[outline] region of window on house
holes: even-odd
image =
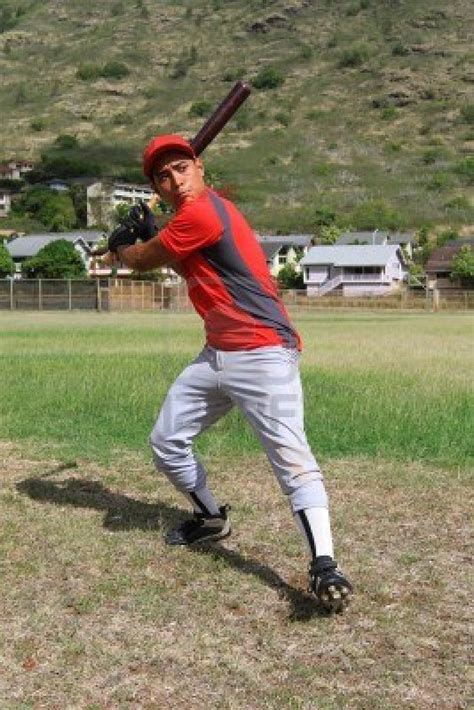
[[[283,265],[287,263],[288,249],[288,247],[283,247],[279,250],[278,257],[278,262],[281,266],[282,263]]]

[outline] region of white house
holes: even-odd
[[[57,233],[37,234],[18,237],[6,243],[6,247],[15,264],[15,278],[20,278],[22,264],[25,260],[34,256],[45,246],[50,243],[59,240],[65,240],[71,242],[82,258],[87,269],[89,268],[91,248],[82,235],[80,235],[85,233],[72,232],[70,233]]]
[[[105,183],[99,181],[92,184],[87,187],[87,227],[101,224],[113,227],[113,214],[115,209],[119,204],[123,203],[131,205],[135,204],[140,200],[149,201],[151,197],[155,194],[152,188],[148,185],[141,185],[119,182],[111,184]]]
[[[407,273],[405,258],[399,245],[354,245],[350,246],[336,245],[312,247],[300,263],[303,269],[303,275],[308,295],[316,295],[321,296],[335,290],[342,291],[343,296],[383,295],[398,288]]]
[[[9,190],[1,188],[0,191],[0,217],[4,217],[8,215],[10,211],[11,207],[11,196]]]
[[[276,277],[281,269],[287,264],[291,263],[295,264],[296,270],[299,271],[299,259],[307,252],[311,242],[311,235],[257,235],[258,240],[265,254],[268,267],[272,275]]]
[[[22,179],[25,173],[30,172],[34,166],[32,162],[27,160],[11,160],[7,162],[0,164],[0,178],[13,180],[16,179]]]

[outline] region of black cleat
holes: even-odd
[[[188,545],[199,542],[219,540],[229,536],[231,532],[230,521],[227,514],[231,506],[225,505],[219,508],[220,512],[218,515],[206,516],[204,514],[195,512],[192,518],[185,521],[175,529],[170,531],[165,537],[165,542],[170,545]]]
[[[321,556],[310,562],[309,573],[309,591],[313,593],[322,607],[329,612],[340,613],[348,604],[353,591],[353,587],[338,568],[335,560],[328,556]]]

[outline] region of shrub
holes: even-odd
[[[435,191],[440,191],[447,188],[451,185],[451,181],[450,176],[446,173],[440,172],[436,172],[431,178],[427,184],[428,189]]]
[[[111,8],[111,14],[114,16],[119,16],[123,14],[124,10],[124,6],[123,2],[120,0],[119,1],[113,4]]]
[[[304,288],[304,282],[302,273],[299,273],[293,263],[287,263],[282,267],[277,276],[277,280],[280,287],[284,289],[298,289],[300,290]]]
[[[321,177],[328,176],[333,172],[333,168],[331,164],[325,162],[321,162],[314,165],[312,171],[316,176]]]
[[[234,70],[230,69],[226,70],[223,75],[222,79],[226,82],[231,82],[236,81],[245,74],[244,70],[240,68]]]
[[[312,121],[317,121],[323,118],[327,115],[327,112],[323,110],[319,109],[312,109],[306,113],[305,118]]]
[[[470,209],[470,203],[468,199],[463,195],[459,195],[450,199],[443,204],[444,208],[448,210],[457,210],[461,211]]]
[[[440,159],[444,156],[444,150],[439,147],[433,147],[426,150],[422,155],[422,159],[423,163],[427,165],[436,163]]]
[[[397,109],[393,106],[386,106],[388,107],[382,109],[380,116],[382,119],[387,121],[395,119],[397,115]]]
[[[84,63],[78,67],[76,72],[76,76],[80,79],[84,81],[92,81],[98,79],[101,75],[101,68],[99,65],[91,63]]]
[[[313,220],[317,228],[326,227],[333,225],[336,219],[336,213],[329,207],[322,205],[314,210],[314,215]]]
[[[87,275],[84,263],[81,257],[72,244],[65,240],[59,239],[50,243],[41,249],[36,256],[26,260],[22,266],[22,273],[28,278],[75,278]]]
[[[241,109],[237,113],[235,117],[235,125],[238,131],[245,131],[251,129],[251,116],[249,110],[246,108]]]
[[[37,219],[49,230],[54,231],[63,231],[76,226],[76,216],[73,203],[69,193],[60,193],[40,185],[35,185],[25,190],[17,201],[12,205],[12,209],[15,213]]]
[[[75,149],[79,147],[79,142],[76,136],[68,134],[61,134],[55,139],[54,143],[54,147],[60,150]]]
[[[353,223],[356,229],[364,230],[385,229],[395,231],[403,228],[405,224],[404,217],[382,199],[363,202],[353,212],[351,218],[351,223]]]
[[[126,64],[118,61],[110,61],[105,64],[100,73],[101,77],[112,79],[121,79],[130,74],[130,72]]]
[[[406,56],[409,52],[408,48],[401,42],[399,41],[395,43],[395,44],[392,48],[392,55],[395,56]]]
[[[193,103],[189,110],[189,117],[203,117],[208,115],[212,109],[212,103],[206,100],[201,100]]]
[[[452,276],[461,280],[462,284],[469,287],[474,285],[474,251],[470,245],[463,245],[459,252],[454,258],[452,264]]]
[[[474,157],[470,156],[458,162],[453,168],[454,172],[458,174],[468,185],[474,185]]]
[[[197,48],[193,45],[188,52],[184,52],[178,59],[175,63],[171,70],[169,75],[171,79],[178,79],[182,78],[187,75],[189,68],[197,62],[198,56]]]
[[[38,132],[42,131],[45,127],[46,123],[45,123],[44,119],[38,118],[33,120],[32,120],[30,124],[30,127],[33,131]]]
[[[289,114],[282,111],[280,111],[275,114],[275,120],[279,122],[282,125],[286,127],[290,125],[291,119],[290,115]]]
[[[18,21],[18,16],[12,8],[7,5],[0,9],[0,33],[6,32],[14,28]]]
[[[437,235],[436,240],[436,245],[439,247],[445,246],[448,242],[459,239],[459,233],[454,229],[450,228],[450,229],[445,230]]]
[[[322,245],[333,245],[337,241],[340,236],[342,231],[339,227],[334,224],[322,227],[319,234],[321,241]]]
[[[267,67],[262,69],[252,82],[253,86],[257,89],[261,90],[265,90],[277,88],[284,83],[284,79],[278,70],[272,67]]]
[[[14,270],[14,263],[6,247],[2,241],[0,241],[0,278],[5,278],[5,277],[13,274]]]
[[[347,49],[342,52],[339,59],[339,67],[346,68],[358,67],[367,61],[371,55],[371,49],[369,45],[365,43],[358,43]]]
[[[474,103],[469,103],[462,106],[460,111],[460,115],[462,122],[470,124],[474,124]]]

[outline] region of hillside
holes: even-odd
[[[99,164],[104,174],[138,176],[142,147],[156,132],[172,130],[192,137],[204,120],[199,116],[223,98],[235,78],[259,81],[246,106],[206,152],[206,163],[214,184],[228,189],[260,230],[312,231],[320,213],[335,212],[339,221],[361,228],[442,224],[464,230],[474,223],[472,188],[474,180],[474,73],[472,45],[473,7],[468,0],[440,4],[432,0],[254,0],[123,1],[14,0],[0,3],[0,53],[2,124],[0,158],[38,158],[62,134],[77,136],[82,158]]]

